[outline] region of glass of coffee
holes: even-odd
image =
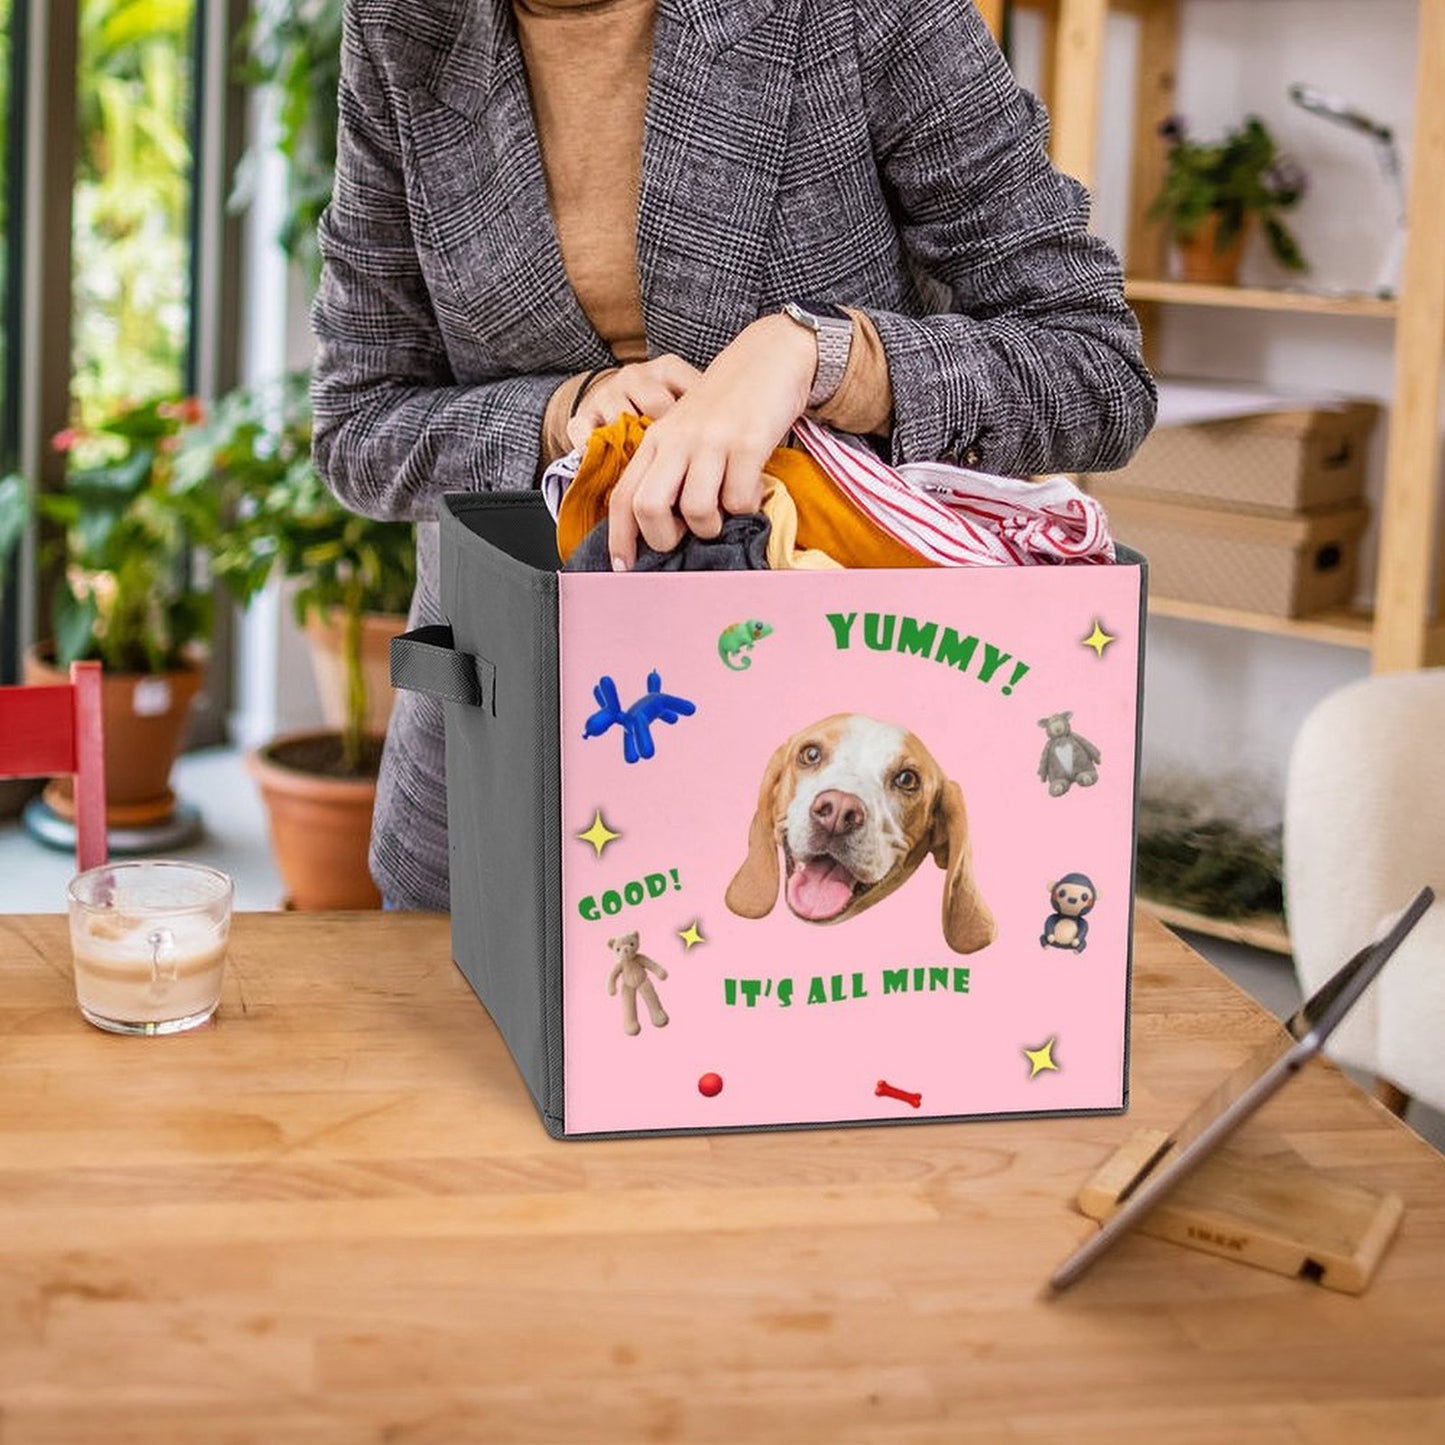
[[[233,881],[221,871],[193,863],[150,860],[107,864],[76,875],[68,889],[70,930],[77,997],[81,1012],[90,1023],[111,1032],[149,1035],[181,1032],[208,1021],[219,1003],[232,907]]]

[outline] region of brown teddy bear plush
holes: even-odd
[[[662,1006],[648,972],[654,973],[659,980],[668,978],[667,970],[638,951],[639,934],[634,932],[608,940],[608,944],[617,960],[608,980],[608,996],[616,995],[619,976],[621,980],[624,1009],[624,1032],[629,1035],[637,1035],[640,1031],[637,1009],[637,997],[640,992],[646,1004],[653,1026],[659,1028],[666,1026],[669,1019]]]

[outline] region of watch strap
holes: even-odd
[[[811,409],[823,404],[835,394],[843,379],[852,347],[853,325],[851,317],[843,310],[828,303],[812,301],[787,302],[781,309],[796,323],[814,332],[817,350],[817,361],[814,378],[806,404]]]

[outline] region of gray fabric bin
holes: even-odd
[[[392,682],[445,700],[453,955],[508,1044],[549,1133],[560,1138],[1120,1110],[1127,1101],[1128,895],[1131,894],[1139,684],[1142,665],[1143,559],[1125,553],[1120,567],[670,575],[559,574],[553,522],[538,494],[448,494],[440,505],[441,601],[446,622],[392,642]],[[996,939],[970,958],[947,950],[938,937],[937,882],[906,886],[838,927],[811,927],[831,919],[799,916],[785,884],[783,904],[761,916],[734,908],[726,877],[746,846],[759,775],[778,738],[859,673],[858,697],[928,721],[929,745],[969,771],[970,842],[995,899]],[[1078,645],[1095,617],[1093,603],[1070,601],[1080,639],[1061,638],[1048,663],[1032,642],[1015,665],[995,643],[920,656],[901,641],[886,653],[854,627],[848,652],[840,637],[844,605],[870,625],[895,595],[932,616],[970,618],[991,598],[1039,596],[1039,611],[1057,611],[1061,601],[1105,592],[1109,631],[1120,635],[1109,658]],[[1072,1055],[1068,1074],[1022,1089],[1010,1074],[1013,1049],[967,1090],[943,1066],[955,1042],[990,1038],[1022,999],[1091,984],[1077,1023],[1051,1030]],[[695,715],[655,729],[656,758],[626,760],[617,734],[593,735],[588,714],[599,677],[640,694],[645,668],[699,700]],[[1035,764],[1045,743],[1040,714],[1059,714],[1108,676],[1092,721],[1113,739],[1099,768],[1100,788],[1076,786],[1055,800]],[[616,1027],[616,997],[604,990],[612,933],[638,932],[669,980],[656,986],[669,1016],[636,1029]],[[1053,876],[1083,871],[1091,858],[1103,884],[1087,957],[1039,943],[1039,923],[1052,907]],[[1037,837],[1019,858],[1030,878],[1020,883],[1010,859],[1019,807],[989,803],[1006,753],[1025,812],[1030,807],[1056,832],[1082,840],[1052,862]],[[777,632],[751,652],[751,671],[717,659],[717,619],[728,621],[746,598]],[[866,1032],[869,1059],[852,1063],[820,1092],[817,1078],[836,1067],[828,1035],[856,1036],[836,980],[877,1023]],[[747,969],[791,995],[782,1012],[745,1005]],[[1009,603],[990,638],[1043,628],[1032,605]],[[595,808],[616,830],[616,843],[580,842]],[[998,727],[1006,741],[998,758],[959,737]],[[1108,805],[1108,838],[1094,846],[1088,811]],[[936,997],[908,996],[912,981],[947,976]],[[1043,1043],[1046,1018],[1019,1030],[1019,1047]],[[920,1075],[929,1078],[926,1109],[907,1101]],[[877,1094],[873,1074],[900,1073],[890,1094]],[[1039,990],[1022,987],[1018,970],[1054,981]],[[1085,681],[1049,690],[1049,671]],[[996,671],[985,683],[980,660],[991,647]]]

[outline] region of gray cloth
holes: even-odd
[[[895,405],[894,461],[945,460],[1008,473],[1115,468],[1126,461],[1152,424],[1155,399],[1115,255],[1087,230],[1087,194],[1047,162],[1043,108],[1018,87],[970,0],[658,0],[636,240],[648,348],[704,366],[753,319],[800,295],[858,307],[873,319],[887,354]],[[315,306],[315,462],[339,498],[376,517],[431,518],[439,492],[533,486],[546,400],[565,377],[612,360],[569,286],[552,222],[523,61],[507,0],[346,0],[336,187],[319,232],[326,267]],[[380,783],[371,863],[384,895],[408,906],[443,908],[448,902],[442,722],[436,703],[403,694],[392,718]],[[423,525],[412,624],[439,620],[436,543]]]
[[[658,552],[639,539],[632,571],[640,572],[768,570],[767,551],[772,523],[761,513],[726,516],[718,538],[704,539],[690,534],[676,547],[666,552]],[[608,544],[608,523],[604,521],[595,526],[574,549],[563,571],[611,571],[611,559]]]

